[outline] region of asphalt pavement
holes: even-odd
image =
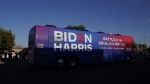
[[[36,68],[28,64],[28,61],[25,59],[19,59],[17,62],[15,59],[11,60],[6,59],[8,60],[1,59],[0,70],[0,84],[33,84],[31,83],[36,84],[111,84],[109,83],[118,84],[125,84],[129,83],[148,84],[150,83],[150,61],[145,59],[145,57],[137,57],[136,59],[129,63],[124,62],[110,63],[99,64],[91,65],[85,65],[73,68],[64,68],[44,67],[40,67]]]

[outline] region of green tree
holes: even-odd
[[[138,44],[138,51],[142,51],[143,49],[142,44]]]
[[[0,27],[0,48],[3,47],[3,38],[4,32],[3,28]]]
[[[68,28],[78,30],[85,30],[85,26],[83,25],[74,26],[68,25],[67,29]]]
[[[141,52],[142,51],[146,51],[147,49],[147,45],[145,44],[136,44],[138,43],[134,44],[137,46],[136,49],[137,51]]]
[[[4,30],[4,29],[0,27],[0,48],[6,48],[4,49],[9,48],[13,48],[11,47],[15,46],[15,35],[13,35],[11,30]]]
[[[133,46],[132,47],[137,51],[138,51],[138,45],[139,44],[135,43],[131,45]]]
[[[147,49],[148,52],[150,52],[150,45]]]
[[[144,51],[146,51],[147,47],[147,45],[146,44],[142,44],[143,50]]]

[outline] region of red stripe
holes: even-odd
[[[80,39],[78,40],[76,41],[78,42],[84,42],[84,40]]]
[[[77,33],[78,40],[76,41],[79,42],[84,42],[84,34]]]
[[[77,34],[78,37],[84,37],[84,34]]]

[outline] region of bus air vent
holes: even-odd
[[[114,34],[116,35],[120,35],[121,37],[121,34]]]
[[[47,25],[45,26],[52,27],[57,27],[54,25]]]
[[[96,33],[105,33],[100,31],[98,32]]]

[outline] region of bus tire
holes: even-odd
[[[79,62],[78,58],[76,57],[71,57],[69,61],[69,65],[70,67],[74,67],[78,66]]]
[[[58,57],[57,59],[56,57],[55,66],[58,67],[64,67],[66,65],[66,61],[64,57]]]
[[[126,58],[127,63],[128,62],[132,61],[131,55],[128,55]]]

